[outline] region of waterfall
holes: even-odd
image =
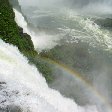
[[[55,29],[52,28],[54,31],[58,29],[59,31],[56,35],[48,34],[43,31],[37,32],[33,31],[28,25],[28,24],[25,20],[23,16],[20,12],[15,9],[14,8],[15,16],[15,20],[20,27],[22,27],[24,32],[30,35],[34,44],[35,49],[36,49],[41,52],[42,50],[51,49],[55,47],[57,45],[61,43],[59,41],[63,39],[65,40],[69,43],[77,42],[75,41],[77,40],[81,40],[79,41],[87,42],[90,46],[95,47],[102,47],[102,49],[107,50],[111,50],[112,48],[112,41],[111,37],[112,37],[110,32],[106,30],[101,29],[99,25],[98,25],[91,19],[87,17],[86,16],[86,20],[83,16],[78,16],[73,10],[67,9],[63,9],[60,11],[57,12],[61,14],[59,15],[54,15],[57,13],[53,13],[55,14],[50,17],[54,17],[60,22],[55,24],[59,24],[63,21],[68,22],[68,24],[65,24],[67,23],[61,25]],[[66,35],[69,35],[69,38],[66,39]],[[43,19],[46,21],[43,15],[43,17],[40,18]],[[73,27],[68,25],[70,24],[69,23],[73,25]],[[38,17],[35,17],[37,20],[38,22]],[[34,15],[37,15],[35,12]],[[52,22],[48,23],[51,24],[52,24]],[[86,7],[86,8],[88,11],[87,7]],[[88,8],[92,8],[90,7],[88,7]],[[45,11],[41,12],[44,13],[44,12]],[[40,26],[42,24],[41,22]],[[43,25],[46,26],[46,25],[47,24]],[[48,26],[49,28],[51,27],[49,26]],[[84,8],[83,11],[85,10]],[[61,17],[56,17],[59,16]],[[39,28],[34,28],[37,29]],[[48,16],[50,16],[49,14]],[[39,14],[38,15],[39,17]]]
[[[46,34],[45,32],[40,32],[42,33],[38,32],[39,33],[32,31],[34,30],[30,29],[22,14],[18,11],[15,9],[14,8],[15,16],[15,20],[19,26],[23,28],[23,32],[29,34],[30,35],[34,45],[35,49],[38,49],[38,52],[44,49],[50,49],[57,45],[57,42],[55,42],[59,40],[60,39],[56,36],[59,36],[57,35],[54,37],[51,35]]]
[[[48,27],[49,29],[52,23],[55,22],[56,27],[62,35],[56,36],[56,39],[54,35],[49,35],[44,32],[44,30],[39,32],[35,32],[31,29],[30,29],[28,25],[29,25],[25,20],[21,13],[14,9],[15,15],[15,19],[17,23],[20,27],[22,27],[24,32],[29,34],[31,37],[35,47],[36,50],[37,48],[39,52],[40,51],[47,48],[47,49],[51,49],[59,43],[55,42],[63,38],[58,38],[59,36],[61,37],[63,36],[67,43],[74,43],[78,40],[85,42],[87,42],[90,46],[99,48],[100,47],[105,50],[107,50],[111,51],[112,47],[112,41],[110,32],[109,32],[106,30],[100,28],[100,26],[95,23],[92,19],[85,16],[81,16],[76,13],[75,12],[73,9],[65,8],[61,10],[56,11],[52,12],[52,10],[40,9],[36,8],[38,9],[35,9],[30,18],[32,18],[32,21],[35,17],[37,22],[38,21],[38,19],[41,23],[38,25],[42,26],[41,25],[46,26],[47,25],[46,24],[43,25],[43,22],[47,23],[45,22],[49,19],[47,17],[51,18],[50,19],[54,17],[55,18],[52,22],[51,20]],[[40,81],[39,83],[43,85],[44,84],[40,82],[42,82],[38,77],[38,80],[32,81],[28,86],[28,90],[32,90],[29,88],[31,84],[34,90],[34,86],[35,87],[34,94],[31,96],[40,97],[41,95],[42,99],[42,102],[46,102],[47,100],[47,104],[50,105],[50,111],[48,108],[48,112],[53,111],[66,112],[70,111],[71,112],[97,112],[97,110],[95,106],[87,106],[83,108],[79,106],[72,100],[64,98],[64,100],[65,102],[63,103],[63,99],[61,95],[57,92],[55,94],[55,91],[48,88],[47,84],[43,86],[39,86],[39,90],[44,87],[50,90],[48,93],[46,89],[42,89],[42,92],[38,91],[36,91],[37,89],[36,85],[38,85],[37,82]],[[70,2],[80,4],[81,8],[82,6],[81,10],[83,9],[84,12],[88,13],[87,11],[91,9],[92,9],[93,12],[90,13],[92,13],[101,12],[102,11],[106,13],[109,12],[110,14],[112,8],[107,6],[111,6],[111,0],[109,2],[105,2],[105,0],[101,1],[102,0],[94,1],[89,1],[91,0],[86,1],[78,0],[80,1],[75,0]],[[24,99],[24,102],[28,102],[28,104],[31,102],[26,101],[27,99],[27,97],[25,101]],[[44,95],[46,94],[43,95],[43,93],[47,93],[48,96]],[[32,100],[32,102],[35,101],[36,104],[37,100],[33,100]],[[97,11],[95,6],[100,7],[97,9]],[[45,21],[42,21],[40,21],[40,19],[43,19]],[[35,3],[35,0],[31,1]],[[35,27],[35,29],[38,29],[38,27]],[[45,109],[41,110],[44,112]],[[56,0],[56,2],[60,2],[57,0]],[[68,36],[70,38],[65,38]],[[29,81],[24,81],[26,82],[31,82]],[[54,99],[54,96],[58,96],[56,97]],[[33,104],[30,108],[33,106],[35,105]],[[38,108],[36,105],[35,108]],[[35,25],[39,23],[35,23]],[[62,99],[62,100],[58,100],[58,99]],[[43,79],[44,80],[43,82],[45,82],[45,80]],[[33,107],[34,110],[37,110],[35,109]],[[63,22],[62,23],[62,24],[59,23]],[[53,28],[52,31],[54,30],[55,31]],[[48,32],[50,31],[48,30],[47,30]],[[30,97],[31,99],[33,98],[31,97]],[[65,104],[66,101],[67,104]],[[106,112],[105,109],[104,112]],[[68,2],[67,0],[65,1]],[[33,86],[32,83],[34,84]],[[69,107],[70,109],[67,108]],[[102,112],[103,108],[101,111]]]
[[[20,106],[23,110],[25,112],[26,112],[28,108],[31,112],[74,112],[98,112],[95,106],[90,107],[88,106],[84,108],[83,108],[79,106],[72,100],[64,97],[57,91],[49,88],[45,80],[42,76],[34,66],[28,64],[28,60],[19,52],[17,48],[11,45],[4,43],[1,39],[0,41],[0,82],[5,82],[6,84],[7,85],[3,85],[1,90],[0,91],[0,103],[0,107],[4,107],[8,105],[16,105]]]

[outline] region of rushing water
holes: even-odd
[[[5,82],[7,84],[3,84],[0,89],[0,106],[3,107],[7,106],[8,105],[15,105],[19,106],[24,110],[22,111],[27,112],[28,110],[32,112],[67,112],[98,112],[95,106],[88,106],[84,108],[81,107],[77,105],[74,101],[67,98],[64,98],[59,92],[49,88],[45,80],[35,67],[33,65],[29,65],[27,59],[21,54],[20,53],[17,48],[11,45],[4,43],[1,39],[0,42],[0,80],[1,82]]]
[[[38,51],[54,49],[58,52],[60,51],[59,57],[61,56],[66,65],[64,67],[60,64],[52,63],[55,68],[54,75],[56,79],[54,81],[50,86],[58,90],[63,94],[68,97],[70,97],[75,100],[78,104],[86,106],[86,108],[82,108],[78,106],[72,101],[67,101],[68,99],[61,100],[62,96],[58,96],[59,93],[55,92],[47,87],[46,84],[41,83],[46,81],[45,80],[37,79],[30,75],[32,82],[28,79],[27,75],[25,78],[29,84],[25,83],[23,79],[20,79],[25,86],[25,88],[32,89],[29,91],[35,91],[35,95],[31,93],[30,99],[31,97],[32,105],[29,106],[28,97],[23,95],[21,96],[26,98],[22,101],[22,105],[25,100],[28,104],[27,106],[35,112],[35,108],[41,108],[36,106],[37,100],[34,100],[34,96],[38,98],[39,95],[42,97],[42,104],[40,103],[42,108],[43,108],[42,112],[47,111],[46,108],[48,109],[48,112],[53,111],[72,112],[97,112],[96,107],[98,108],[98,111],[105,112],[111,112],[111,102],[112,97],[111,82],[112,72],[111,68],[112,62],[111,58],[112,42],[112,33],[111,28],[102,26],[97,24],[97,20],[104,20],[112,17],[112,0],[79,0],[45,0],[47,1],[41,0],[42,1],[37,0],[27,1],[19,0],[24,14],[26,16],[27,22],[26,21],[21,13],[14,9],[15,15],[15,19],[19,26],[23,28],[24,32],[28,33],[31,37],[35,47]],[[82,74],[78,74],[71,70],[72,65],[76,67],[72,67],[74,69],[78,68],[78,70],[82,73],[88,74],[84,76]],[[53,92],[54,94],[47,92],[44,93],[40,90],[45,91],[49,90]],[[23,77],[25,72],[23,70],[22,75]],[[97,105],[92,107],[87,105]],[[43,102],[47,101],[48,105]],[[51,107],[49,111],[49,103]],[[24,90],[19,89],[24,93]],[[38,87],[38,80],[40,85]],[[66,67],[67,64],[70,67]],[[29,73],[34,71],[31,70]],[[64,100],[67,104],[65,105]],[[35,79],[35,84],[33,81]],[[45,89],[42,88],[47,88],[47,90]],[[89,84],[87,80],[89,80]],[[43,94],[46,96],[42,96]],[[55,104],[54,99],[56,102]],[[59,46],[59,48],[56,47]],[[20,104],[20,102],[17,103]],[[38,111],[41,112],[41,110]]]
[[[78,0],[69,2],[69,1],[64,2],[60,3],[61,5],[53,7],[57,3],[58,5],[58,0],[57,1],[56,3],[50,3],[52,4],[51,6],[49,2],[46,3],[48,4],[42,3],[37,0],[37,4],[39,2],[39,5],[33,6],[32,7],[28,6],[22,7],[25,14],[29,23],[34,25],[33,26],[31,29],[36,29],[35,33],[36,37],[34,40],[35,47],[36,47],[40,50],[52,48],[54,44],[54,46],[55,46],[61,42],[59,40],[63,38],[68,42],[74,43],[80,41],[86,42],[88,44],[95,47],[97,46],[103,48],[101,49],[110,50],[112,49],[112,33],[105,29],[95,23],[95,20],[99,19],[103,19],[106,17],[110,17],[111,13],[111,9],[106,9],[105,7],[111,8],[111,0],[108,2],[105,1],[101,2],[100,0],[97,2],[93,1],[95,2],[90,1],[88,2],[84,0],[86,2],[82,2],[82,0],[79,1],[81,2],[76,1]],[[68,6],[62,6],[67,2],[68,4],[70,3],[74,4],[78,2],[78,4],[82,4],[83,8],[84,9],[80,8],[81,11],[79,11],[79,8],[71,8]],[[44,43],[45,47],[41,47]],[[88,10],[90,13],[89,15],[87,12]],[[45,45],[48,43],[50,43],[49,45]],[[95,6],[91,6],[91,4],[93,5]],[[95,9],[91,9],[94,7]],[[97,6],[98,9],[96,9]],[[38,42],[41,41],[40,43]],[[100,3],[100,7],[99,5]],[[47,35],[47,39],[46,37]]]

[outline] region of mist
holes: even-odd
[[[65,69],[58,66],[55,66],[54,74],[55,80],[49,85],[50,87],[59,91],[65,96],[73,99],[80,105],[84,106],[91,105],[97,105],[99,112],[112,112],[107,109],[111,108],[106,104],[108,102],[103,102],[103,100],[98,97],[94,92],[94,90],[92,91],[91,92],[87,86],[83,84],[83,81],[82,81],[76,77],[74,76],[76,75],[69,73],[71,72],[66,71]],[[112,92],[111,88],[112,82],[112,74],[111,76],[112,71],[111,68],[107,68],[110,66],[102,65],[102,67],[98,69],[101,69],[99,70],[95,69],[95,68],[88,74],[86,74],[86,78],[90,77],[93,80],[91,81],[90,81],[94,87],[98,90],[99,94],[101,94],[104,99],[106,99],[111,105],[112,97]]]
[[[43,9],[47,8],[51,9],[51,10],[56,8],[61,9],[65,8],[74,9],[72,10],[79,12],[77,13],[86,14],[98,14],[96,15],[101,14],[99,15],[104,14],[112,14],[112,0],[107,0],[109,1],[105,0],[40,0],[42,1],[38,0],[27,1],[25,0],[19,0],[21,6],[25,8],[25,7],[34,6],[32,7],[45,8]]]
[[[81,73],[82,77],[84,75],[85,78],[90,81],[93,86],[98,89],[99,93],[100,93],[109,101],[107,102],[111,104],[112,96],[112,92],[111,88],[112,82],[112,69],[111,71],[112,62],[110,57],[111,53],[110,52],[112,48],[111,40],[111,36],[109,32],[105,33],[108,30],[103,30],[96,24],[90,19],[89,21],[88,17],[84,16],[84,19],[82,15],[87,14],[87,15],[91,14],[100,16],[101,15],[106,15],[107,19],[109,14],[112,14],[112,0],[57,0],[35,0],[29,1],[19,0],[21,6],[26,9],[29,14],[28,16],[30,19],[30,23],[31,23],[36,26],[34,28],[37,33],[36,29],[42,30],[41,35],[42,33],[41,37],[38,32],[34,39],[32,38],[33,42],[37,49],[40,42],[41,44],[40,48],[42,49],[44,43],[44,47],[45,51],[47,46],[50,49],[48,46],[52,45],[50,41],[45,41],[48,40],[53,40],[55,36],[54,34],[53,36],[54,31],[56,35],[60,32],[56,32],[58,28],[65,30],[65,31],[64,35],[68,37],[67,38],[76,40],[77,39],[77,43],[76,41],[73,44],[69,43],[68,47],[66,42],[61,44],[65,45],[62,49],[60,48],[56,49],[57,44],[52,47],[56,50],[57,54],[56,56],[62,61],[66,63],[69,67],[73,66],[72,67]],[[52,65],[55,66],[55,70],[53,72],[55,79],[53,83],[49,85],[51,87],[60,91],[64,96],[69,97],[75,100],[79,105],[83,105],[84,106],[92,104],[93,105],[97,105],[100,111],[101,112],[111,112],[106,110],[108,108],[107,104],[101,101],[101,99],[97,99],[97,96],[92,92],[79,80],[76,79],[78,78],[73,76],[75,75],[70,73],[65,70],[65,69],[58,66]],[[78,12],[77,17],[73,15],[73,20],[70,18],[65,17],[69,20],[67,22],[64,17],[69,11],[70,15],[75,14],[71,12]],[[76,31],[75,33],[70,35],[66,35],[67,28],[71,30],[71,29]],[[32,7],[37,7],[31,12],[28,10]],[[52,13],[53,8],[54,9],[58,9],[56,11]],[[49,37],[47,33],[53,35]],[[67,10],[63,10],[63,8],[68,9],[67,13]],[[60,10],[64,11],[60,14]],[[87,18],[87,22],[85,18]],[[85,41],[85,45],[83,45],[84,43]],[[61,49],[61,51],[57,50]],[[54,51],[50,51],[51,53]],[[108,56],[108,52],[110,53]],[[64,40],[66,41],[65,37]],[[78,16],[81,15],[80,17]],[[52,34],[51,31],[53,32]],[[106,44],[106,49],[105,47]]]

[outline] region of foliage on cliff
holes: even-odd
[[[39,70],[44,76],[46,78],[47,82],[50,82],[52,79],[52,72],[50,68],[47,64],[48,63],[43,62],[36,58],[37,56],[38,58],[38,53],[35,51],[33,43],[30,36],[28,34],[24,33],[23,34],[23,29],[19,27],[16,23],[14,19],[15,19],[15,15],[13,11],[12,7],[9,2],[9,0],[0,0],[0,38],[6,42],[7,43],[13,44],[13,45],[17,46],[20,51],[29,59],[29,62],[35,64],[36,66]],[[19,6],[18,9],[19,11]],[[14,0],[16,1],[18,0]]]
[[[10,43],[17,46],[20,51],[24,53],[24,55],[35,55],[34,47],[30,37],[29,35],[25,34],[22,33],[22,29],[18,27],[15,21],[14,20],[15,15],[14,14],[12,7],[10,5],[8,0],[0,0],[0,38],[2,38],[5,42]]]

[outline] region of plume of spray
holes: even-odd
[[[55,89],[60,91],[61,93],[62,94],[68,97],[70,97],[76,100],[77,103],[81,105],[97,105],[99,112],[111,112],[111,94],[112,94],[111,89],[111,74],[107,73],[105,69],[109,70],[110,68],[107,69],[107,67],[105,64],[105,68],[102,68],[101,71],[99,71],[95,69],[90,72],[91,78],[94,79],[92,83],[99,93],[102,93],[99,95],[102,95],[102,98],[98,98],[96,94],[94,94],[94,90],[90,91],[87,86],[83,86],[85,85],[81,83],[84,81],[79,81],[73,74],[67,71],[65,70],[67,69],[57,66],[56,65],[56,69],[54,71],[55,80],[54,81],[51,85],[50,83],[50,87],[55,88]],[[107,102],[103,101],[105,102],[102,101],[103,97],[106,101]],[[88,75],[85,76],[88,77]]]
[[[51,48],[51,46],[55,46],[57,44],[53,42],[54,40],[52,37],[48,39],[49,36],[46,38],[46,34],[44,34],[44,36],[43,36],[43,34],[40,36],[39,35],[37,36],[37,34],[35,34],[35,33],[29,30],[27,26],[27,23],[25,23],[24,18],[22,19],[23,20],[23,24],[21,24],[20,18],[23,18],[21,17],[21,13],[19,13],[18,11],[14,10],[16,14],[16,21],[22,27],[23,27],[25,33],[26,32],[31,35],[33,41],[35,46],[35,48],[39,48],[40,47],[40,50],[42,48],[45,49],[46,47],[48,47],[48,49]],[[92,1],[92,0],[83,0],[83,1],[82,0],[72,0],[72,1],[68,1],[66,0],[66,1],[65,0],[61,1],[61,3],[63,3],[63,4],[58,5],[58,7],[62,6],[62,5],[68,4],[66,6],[72,7],[73,8],[73,6],[72,5],[73,3],[76,3],[76,5],[79,6],[77,7],[77,10],[79,7],[83,7],[81,8],[82,11],[82,8],[83,8],[83,11],[87,13],[89,13],[87,12],[89,8],[92,7],[93,10],[93,12],[97,13],[95,11],[97,10],[95,9],[95,5],[97,5],[97,6],[102,6],[105,5],[105,7],[107,7],[110,6],[111,3],[111,0],[107,3],[107,2],[105,2],[105,0],[102,2],[101,0],[98,0],[98,1]],[[45,8],[45,7],[50,7],[51,8],[53,5],[50,4],[55,4],[56,7],[56,2],[58,4],[60,2],[57,0],[56,1],[51,1],[49,0],[49,1],[39,1],[37,0],[37,2],[36,1],[32,1],[31,4],[29,3],[30,6],[32,3],[33,5],[35,4],[35,5],[38,5],[39,3],[40,7],[44,7]],[[104,7],[102,7],[98,9],[97,12],[99,11],[100,12],[104,9]],[[108,9],[108,11],[106,11],[106,8],[105,8],[105,11],[107,13],[107,12],[110,12],[110,9]],[[51,40],[53,39],[53,41],[52,41],[53,43],[51,43]],[[51,44],[51,46],[50,47],[48,47]],[[38,4],[35,4],[35,2]],[[48,2],[45,4],[45,2]],[[47,39],[48,41],[45,41]],[[63,3],[63,1],[65,2]],[[19,15],[19,17],[17,17]],[[39,37],[38,39],[37,37]],[[39,45],[38,47],[37,45]],[[88,111],[86,110],[86,112]],[[45,46],[42,46],[45,45]],[[101,4],[103,4],[101,5]],[[109,7],[109,8],[111,8]],[[96,30],[98,30],[96,29]],[[45,42],[43,43],[43,42]],[[33,3],[34,3],[34,4]],[[72,4],[71,3],[72,3]],[[89,10],[90,11],[90,10]],[[80,11],[81,12],[81,11]],[[104,11],[103,11],[104,12]],[[92,12],[91,12],[92,13]],[[19,18],[19,19],[18,18]],[[24,24],[25,23],[25,24]],[[22,25],[23,25],[23,26]],[[43,38],[44,37],[44,38]]]
[[[59,8],[62,9],[63,7],[70,8],[74,9],[82,13],[98,14],[110,14],[112,13],[111,9],[112,11],[112,0],[107,0],[109,1],[105,0],[45,0],[47,1],[41,0],[42,1],[38,0],[34,0],[30,1],[19,0],[19,1],[21,5],[21,6],[25,7],[23,6],[36,6],[42,8],[47,8],[51,9],[55,7],[55,8]]]
[[[44,49],[50,49],[57,45],[57,42],[55,42],[59,40],[59,38],[57,38],[57,36],[52,37],[52,35],[48,35],[44,32],[39,33],[39,31],[37,35],[37,32],[35,32],[29,28],[28,29],[28,25],[23,16],[20,12],[15,9],[14,8],[15,16],[15,20],[19,26],[23,28],[23,32],[29,34],[31,36],[35,49],[39,49],[37,50],[40,51]]]
[[[0,105],[2,107],[4,107],[8,105],[16,105],[20,106],[23,110],[25,112],[26,112],[28,108],[31,112],[40,112],[98,112],[95,106],[91,106],[83,108],[77,105],[73,100],[63,97],[59,92],[49,88],[45,80],[42,76],[34,66],[28,64],[28,60],[19,52],[17,48],[11,45],[4,43],[1,39],[0,41],[0,81],[2,82],[6,82],[6,86],[5,84],[0,91],[0,102],[2,102]],[[6,100],[5,101],[5,102],[2,101]],[[7,95],[6,93],[7,91]]]

